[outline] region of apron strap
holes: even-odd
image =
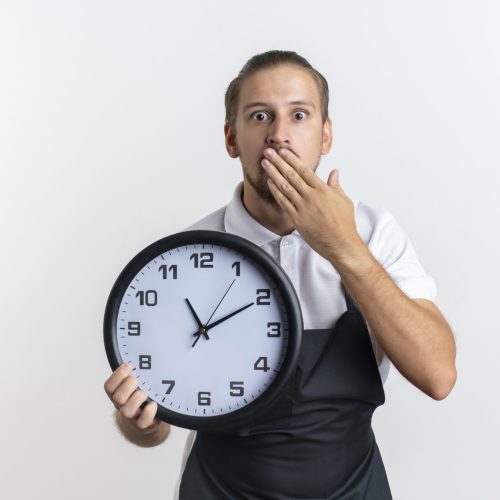
[[[344,285],[343,281],[341,281],[341,287],[345,297],[347,309],[350,313],[359,312],[359,311]]]

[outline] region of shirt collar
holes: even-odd
[[[243,181],[239,182],[234,191],[232,201],[226,206],[224,220],[225,231],[242,237],[260,246],[262,246],[274,240],[280,239],[282,236],[271,231],[256,221],[248,212],[242,202]],[[296,229],[291,234],[299,236],[301,235]]]

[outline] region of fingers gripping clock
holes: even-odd
[[[178,426],[193,429],[212,429],[238,425],[250,420],[270,406],[288,381],[295,367],[301,343],[302,319],[298,298],[288,277],[276,261],[258,246],[240,236],[218,231],[196,230],[177,233],[151,244],[134,257],[118,276],[107,301],[104,319],[104,339],[107,356],[113,370],[124,362],[131,363],[139,388],[148,393],[148,399],[158,402],[158,418]]]

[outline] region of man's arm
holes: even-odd
[[[372,255],[363,241],[341,257],[337,255],[329,260],[339,273],[347,289],[384,351],[403,376],[426,394],[437,400],[442,400],[450,393],[456,381],[457,375],[455,364],[456,348],[453,333],[445,318],[431,300],[423,299],[411,299],[398,287],[384,269]]]
[[[395,284],[385,270],[372,255],[357,231],[353,201],[346,195],[340,185],[338,169],[332,170],[326,183],[294,153],[282,147],[277,154],[270,148],[264,151],[269,165],[262,165],[268,175],[269,188],[277,202],[304,239],[316,252],[332,263],[341,276],[345,285],[383,349],[396,367],[408,380],[434,399],[442,399],[448,395],[456,381],[455,354],[455,344],[452,331],[444,318],[437,309],[426,302],[412,300]]]

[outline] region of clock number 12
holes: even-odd
[[[194,253],[190,256],[190,260],[194,260],[194,267],[197,268],[213,268],[213,253],[211,252],[204,252],[200,253]]]

